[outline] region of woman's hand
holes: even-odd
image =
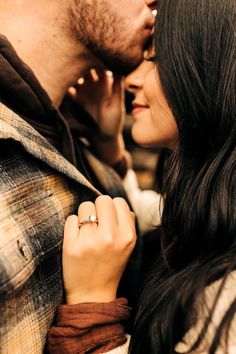
[[[124,151],[124,145],[122,132],[124,124],[125,116],[124,89],[123,79],[121,77],[115,76],[109,71],[100,69],[99,70],[91,69],[91,71],[86,75],[78,80],[78,86],[69,88],[69,94],[74,101],[78,103],[87,111],[97,124],[99,129],[99,133],[93,135],[90,144],[93,145],[99,159],[112,166],[121,159]]]
[[[112,199],[108,196],[99,196],[94,203],[88,201],[81,204],[78,213],[78,217],[74,215],[69,217],[66,222],[65,227],[63,250],[63,277],[67,304],[74,304],[82,302],[108,302],[113,301],[116,297],[116,293],[119,283],[121,277],[136,241],[136,236],[134,220],[133,216],[125,200],[121,198]],[[98,222],[84,224],[79,228],[78,223],[84,220],[88,219],[89,215],[97,215]]]
[[[110,71],[101,69],[92,69],[82,78],[78,79],[78,85],[69,89],[69,94],[73,100],[77,102],[88,112],[98,125],[100,129],[100,134],[103,139],[110,139],[116,137],[122,130],[124,122],[125,109],[124,102],[124,91],[123,80],[121,77],[115,76]]]

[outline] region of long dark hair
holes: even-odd
[[[190,351],[195,349],[202,341],[225,281],[229,273],[236,268],[236,214],[235,210],[236,192],[235,182],[236,160],[235,142],[236,138],[235,45],[235,23],[236,17],[235,0],[160,0],[160,7],[157,15],[155,41],[157,60],[157,68],[165,95],[175,117],[179,132],[179,146],[172,154],[166,167],[167,174],[165,178],[165,202],[162,226],[166,232],[162,240],[162,254],[158,256],[149,272],[141,295],[130,350],[133,354],[150,353],[170,354],[175,353],[175,346],[198,319],[198,313],[195,309],[195,305],[204,294],[204,289],[214,281],[221,278],[222,282],[198,339]],[[227,332],[236,310],[236,296],[235,300],[231,303],[213,337],[209,350],[210,354],[215,352],[222,338]]]

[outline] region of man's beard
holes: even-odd
[[[126,75],[136,67],[140,62],[142,58],[134,58],[133,55],[127,55],[127,48],[131,54],[132,52],[132,43],[128,48],[122,43],[126,43],[127,29],[124,31],[124,21],[119,15],[112,12],[109,5],[105,0],[92,0],[91,2],[87,0],[73,0],[69,9],[69,19],[72,32],[79,42],[80,42],[113,72],[118,75]]]

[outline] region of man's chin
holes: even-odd
[[[106,65],[115,75],[124,76],[128,75],[131,72],[142,62],[143,58],[143,57],[141,54],[138,59],[137,56],[135,59],[133,58],[129,60],[127,59],[129,58],[124,58],[122,61],[122,58],[116,58],[112,60],[110,60],[105,63]]]
[[[126,76],[131,72],[142,62],[143,58],[143,52],[141,48],[137,48],[136,46],[132,46],[132,48],[124,49],[122,53],[112,51],[108,51],[107,49],[103,50],[104,46],[99,47],[90,45],[88,48],[94,55],[100,61],[110,70],[115,74],[121,76]]]

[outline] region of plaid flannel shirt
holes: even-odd
[[[57,306],[61,303],[63,291],[61,271],[61,250],[63,235],[64,223],[67,216],[76,213],[80,202],[86,200],[94,200],[99,193],[80,172],[24,120],[0,102],[0,353],[8,354],[23,353],[35,354],[43,352],[48,329],[52,323]],[[88,157],[101,181],[113,188],[113,192],[119,184],[113,174],[107,174],[107,169],[92,155]]]

